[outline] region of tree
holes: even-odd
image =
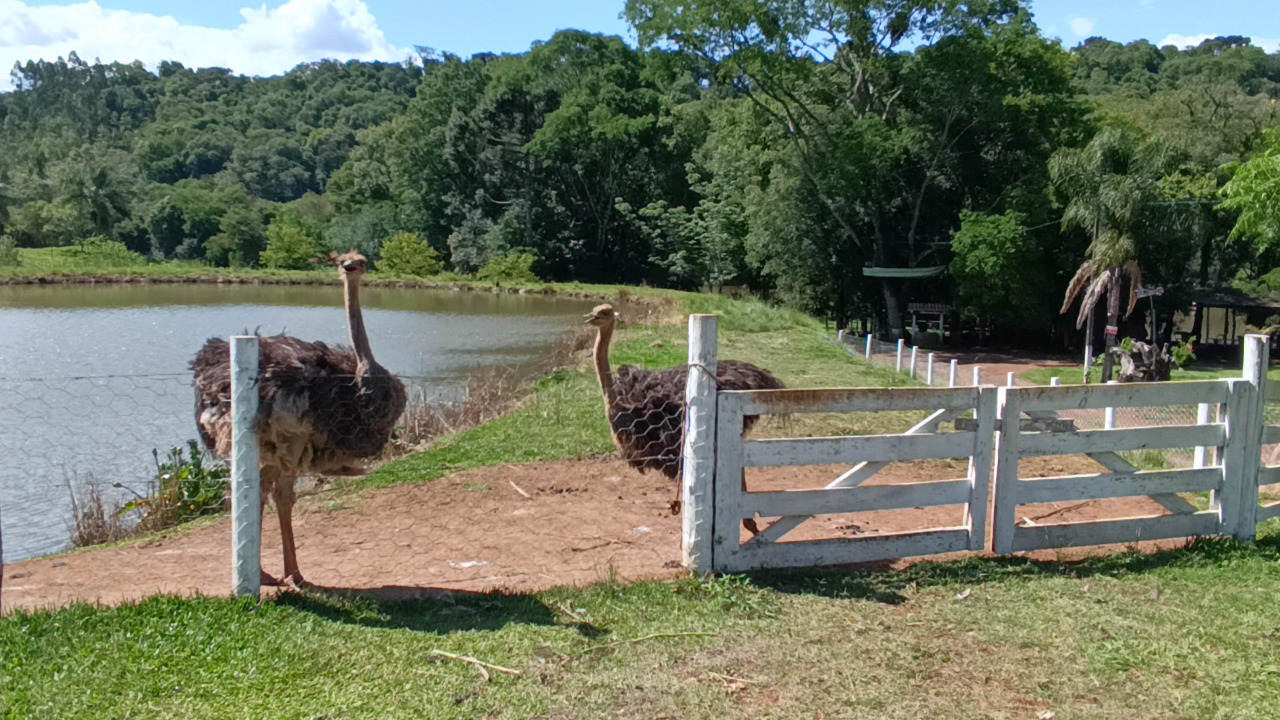
[[[1123,276],[1128,276],[1130,291],[1125,317],[1129,315],[1136,305],[1142,278],[1137,261],[1132,229],[1151,185],[1144,176],[1138,139],[1128,131],[1110,128],[1102,131],[1083,149],[1060,149],[1050,161],[1049,169],[1056,189],[1068,199],[1062,218],[1063,229],[1078,228],[1088,233],[1091,239],[1087,257],[1068,286],[1061,312],[1066,313],[1083,292],[1077,329],[1091,319],[1095,306],[1104,295],[1107,299],[1107,320],[1103,374],[1103,382],[1111,380],[1112,350],[1117,340]],[[1089,371],[1086,365],[1086,382]]]
[[[267,245],[260,255],[260,263],[267,268],[303,270],[311,267],[310,261],[317,256],[317,247],[313,238],[305,233],[297,224],[283,219],[277,219],[270,224],[267,231]]]
[[[1037,311],[1047,282],[1046,264],[1025,224],[1025,217],[1011,210],[999,216],[966,211],[961,213],[961,226],[953,235],[952,247],[953,257],[949,269],[955,284],[959,305],[965,315],[1009,328],[1029,329],[1044,314]]]
[[[1272,129],[1268,135],[1269,147],[1236,169],[1233,178],[1222,188],[1223,208],[1239,213],[1239,217],[1231,233],[1232,238],[1253,240],[1261,251],[1280,244],[1280,129]]]
[[[444,266],[439,257],[439,253],[417,234],[402,232],[389,237],[382,245],[378,271],[423,277],[439,274]]]

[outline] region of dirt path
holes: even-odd
[[[679,519],[668,510],[676,486],[658,475],[642,475],[618,461],[577,460],[488,468],[459,473],[436,482],[373,490],[336,499],[319,496],[300,501],[295,519],[301,567],[309,582],[325,588],[357,590],[385,600],[437,595],[442,591],[536,591],[555,586],[592,584],[612,577],[630,581],[680,576]],[[207,527],[132,547],[104,549],[5,566],[2,609],[37,608],[87,601],[114,604],[157,594],[225,595],[229,590],[230,522],[226,519]],[[846,537],[959,525],[960,507],[818,517],[795,531],[788,540]],[[1161,507],[1145,498],[1022,508],[1020,515],[1032,521],[1049,516],[1056,522],[1161,514]],[[846,467],[809,467],[748,471],[750,490],[822,487]],[[868,484],[889,484],[960,478],[966,473],[963,461],[891,465]],[[1083,458],[1055,458],[1027,462],[1026,472],[1047,475],[1097,471],[1097,466]],[[280,545],[275,518],[269,515],[264,521],[264,566],[270,572],[280,572]]]

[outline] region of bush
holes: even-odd
[[[142,517],[137,527],[137,532],[149,532],[165,529],[202,516],[220,513],[227,509],[229,485],[229,470],[223,463],[210,463],[207,456],[195,440],[190,440],[185,455],[181,448],[171,448],[166,459],[162,462],[157,451],[153,451],[157,467],[151,495],[134,500],[124,506],[120,512],[141,511]]]
[[[380,271],[417,276],[430,276],[440,273],[444,266],[437,251],[416,233],[402,232],[388,238],[381,246],[381,257],[376,268]]]
[[[1170,353],[1175,366],[1179,369],[1186,369],[1196,358],[1194,351],[1194,343],[1196,339],[1193,337],[1185,342],[1173,344],[1170,349]]]
[[[133,267],[146,264],[146,258],[130,250],[122,243],[99,236],[94,236],[77,241],[75,245],[67,250],[67,254],[76,259],[80,265],[89,267],[108,268]]]
[[[260,262],[266,268],[303,270],[314,267],[310,261],[317,255],[316,242],[299,227],[293,224],[280,222],[272,222],[267,231],[267,245],[260,255]]]
[[[532,267],[535,260],[533,255],[526,253],[512,253],[503,255],[495,255],[491,257],[484,267],[480,269],[476,276],[479,280],[514,283],[536,283],[541,281],[533,272]]]
[[[0,237],[0,266],[11,268],[17,267],[21,265],[21,258],[16,246],[16,241],[8,235],[4,235]]]

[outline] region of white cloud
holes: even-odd
[[[1219,35],[1207,34],[1189,35],[1171,34],[1162,39],[1156,46],[1163,47],[1167,45],[1173,45],[1180,49],[1197,46],[1203,42]],[[1267,38],[1251,37],[1252,44],[1269,52],[1280,52],[1280,38]]]
[[[181,24],[172,17],[105,9],[92,0],[72,6],[28,5],[19,0],[0,0],[0,87],[8,87],[7,69],[17,62],[40,59],[51,61],[75,51],[85,61],[124,62],[139,60],[153,68],[162,60],[178,61],[189,67],[224,66],[240,74],[269,75],[284,72],[302,62],[324,59],[402,60],[408,53],[389,44],[363,0],[288,0],[276,8],[241,9],[242,23],[231,30]]]
[[[1089,18],[1079,17],[1071,20],[1070,27],[1074,34],[1082,38],[1088,37],[1093,34],[1094,26],[1094,21]]]

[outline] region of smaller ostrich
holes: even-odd
[[[259,404],[256,427],[260,448],[262,504],[270,493],[277,509],[284,555],[284,579],[298,585],[304,582],[298,566],[291,520],[295,479],[302,474],[351,474],[358,471],[359,461],[381,453],[406,405],[404,383],[375,362],[364,326],[359,298],[359,283],[367,268],[366,259],[353,250],[345,255],[329,257],[338,267],[342,280],[352,348],[331,347],[321,342],[309,342],[282,335],[259,339]],[[231,451],[230,345],[225,340],[214,337],[203,346],[192,363],[196,393],[196,420],[204,445],[218,457],[228,457]],[[263,571],[262,582],[271,586],[282,583]]]
[[[687,366],[679,366],[659,371],[648,370],[629,365],[619,366],[615,380],[609,364],[609,347],[618,314],[610,304],[597,306],[585,319],[598,329],[594,350],[594,359],[614,443],[625,460],[640,471],[657,470],[670,479],[678,479],[681,468]],[[717,363],[716,376],[717,387],[722,390],[782,389],[784,384],[768,371],[746,362],[726,360]],[[748,430],[758,421],[758,416],[745,416],[743,432]],[[756,533],[753,521],[746,521],[747,527]],[[677,502],[672,504],[673,510],[679,506]]]

